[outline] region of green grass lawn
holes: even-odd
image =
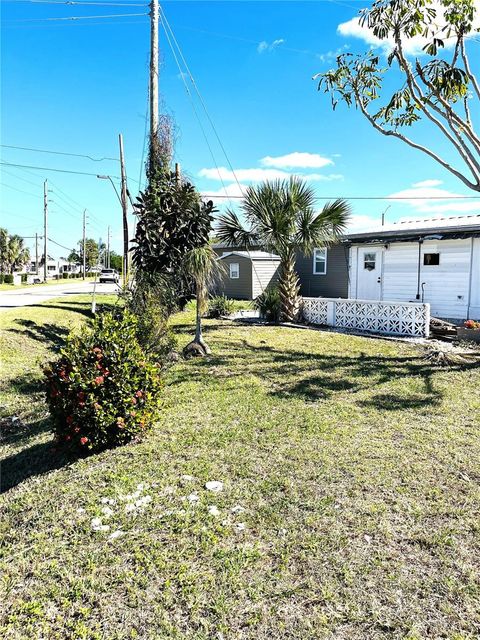
[[[66,324],[79,325],[88,307],[81,296],[0,314],[4,349],[2,413],[21,417],[27,427],[6,435],[3,448],[2,478],[5,486],[1,518],[3,611],[0,638],[107,639],[277,640],[476,639],[480,636],[479,368],[431,369],[420,346],[317,331],[205,321],[205,333],[214,354],[209,358],[176,363],[167,375],[161,419],[145,441],[66,465],[54,454],[39,386],[37,359],[46,360],[64,336]],[[181,347],[191,339],[193,315],[190,311],[173,318]],[[207,491],[204,483],[214,480],[224,483],[220,492]],[[91,519],[100,517],[108,531],[93,531]]]

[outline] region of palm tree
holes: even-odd
[[[30,259],[30,254],[29,249],[24,246],[24,241],[22,237],[17,235],[9,236],[6,229],[0,228],[0,257],[2,270],[9,270],[11,274],[17,269],[21,269]]]
[[[184,350],[184,354],[203,355],[207,355],[211,353],[210,349],[203,339],[201,318],[203,313],[207,310],[208,304],[208,287],[217,275],[221,273],[222,267],[218,261],[218,257],[210,244],[202,246],[191,249],[185,256],[183,262],[183,268],[185,273],[192,278],[195,284],[196,298],[196,328],[194,340],[187,345]]]
[[[304,254],[310,253],[317,247],[326,247],[337,240],[346,227],[350,212],[350,205],[344,200],[339,199],[331,203],[327,203],[320,212],[316,212],[315,207],[316,196],[313,188],[300,178],[292,177],[287,180],[267,181],[258,185],[248,187],[240,207],[248,227],[244,226],[235,212],[230,211],[219,217],[219,225],[216,231],[217,238],[228,245],[246,247],[259,246],[263,249],[277,254],[280,258],[280,268],[278,286],[280,297],[280,320],[291,322],[297,320],[300,310],[299,279],[295,269],[296,252],[300,251]]]

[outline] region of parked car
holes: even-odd
[[[118,283],[119,281],[119,275],[117,271],[113,269],[102,269],[99,276],[99,282],[102,283]]]

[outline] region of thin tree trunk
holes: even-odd
[[[202,325],[201,318],[202,297],[201,286],[197,283],[196,290],[196,323],[195,342],[200,345],[207,355],[211,353],[210,349],[203,339]]]
[[[287,255],[282,259],[278,289],[279,288],[281,306],[280,313],[280,320],[284,322],[294,322],[298,320],[300,310],[299,281],[295,268],[295,255],[294,251],[289,251]]]

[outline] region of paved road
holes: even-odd
[[[41,303],[53,298],[92,293],[94,284],[93,282],[76,282],[70,283],[68,282],[64,284],[45,285],[9,291],[0,291],[0,310],[37,304]],[[99,284],[97,281],[96,290],[97,293],[113,293],[118,290],[117,285],[111,284]]]

